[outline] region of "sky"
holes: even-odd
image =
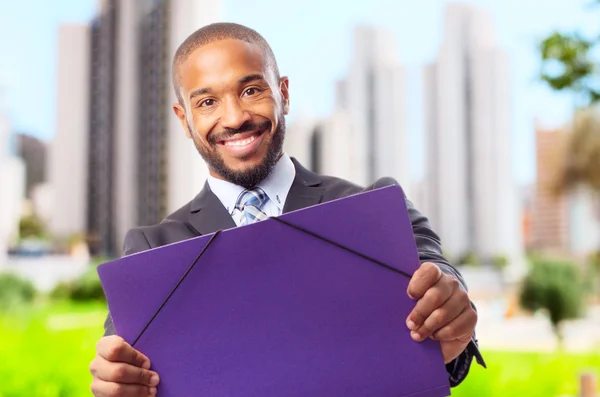
[[[407,123],[411,161],[414,165],[413,177],[422,177],[426,160],[423,140],[424,108],[421,85],[423,66],[434,61],[443,36],[443,13],[447,0],[371,0],[364,2],[309,0],[297,1],[265,0],[224,0],[222,20],[245,24],[259,31],[273,47],[282,73],[290,77],[291,105],[290,121],[303,117],[324,117],[332,110],[334,103],[334,83],[345,76],[352,54],[352,30],[358,24],[370,24],[392,31],[397,41],[397,58],[407,71]],[[578,29],[589,35],[600,34],[598,23],[599,9],[594,12],[587,7],[590,0],[472,0],[464,2],[476,4],[493,13],[497,43],[510,56],[513,159],[506,162],[513,170],[518,184],[530,183],[535,176],[534,153],[534,133],[535,119],[547,127],[559,126],[568,120],[572,105],[569,97],[551,92],[537,80],[539,65],[536,50],[537,41],[555,29],[568,30]],[[28,132],[48,141],[55,133],[57,27],[62,23],[88,23],[95,13],[97,0],[0,0],[0,86],[3,97],[2,104],[16,131]]]

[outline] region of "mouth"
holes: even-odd
[[[217,144],[236,157],[249,155],[257,148],[262,141],[267,128],[262,128],[257,130],[236,134],[230,138],[218,141]]]

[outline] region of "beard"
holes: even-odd
[[[226,180],[236,185],[249,189],[253,188],[257,185],[269,175],[281,156],[282,152],[286,128],[284,116],[281,114],[279,120],[280,120],[273,133],[266,154],[258,165],[240,171],[232,169],[226,165],[223,158],[216,149],[218,142],[226,138],[229,138],[237,134],[250,131],[265,131],[261,134],[268,134],[272,127],[272,123],[268,120],[260,123],[247,122],[238,129],[227,129],[223,132],[210,134],[207,140],[209,148],[204,147],[197,141],[195,132],[188,123],[188,127],[192,134],[195,147],[210,169]]]

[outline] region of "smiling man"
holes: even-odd
[[[285,119],[289,109],[289,78],[280,76],[274,54],[264,38],[252,29],[236,24],[218,23],[201,28],[186,39],[176,52],[173,64],[173,82],[178,101],[173,108],[186,135],[190,138],[210,170],[210,175],[202,191],[187,204],[157,225],[132,229],[125,237],[124,255],[142,251],[224,229],[247,224],[320,203],[344,197],[387,184],[391,179],[380,180],[365,189],[338,178],[314,174],[284,153]],[[440,341],[451,385],[456,386],[465,378],[474,357],[483,365],[474,336],[477,315],[469,300],[463,278],[442,256],[439,238],[431,229],[426,218],[407,199],[407,203],[422,266],[414,273],[406,293],[417,302],[414,310],[405,321],[416,343],[432,337]],[[106,323],[106,334],[97,344],[97,354],[90,366],[93,377],[92,390],[95,396],[155,396],[160,378],[151,368],[150,359],[116,336],[110,315]]]

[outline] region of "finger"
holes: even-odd
[[[92,394],[96,397],[141,397],[156,396],[157,392],[156,387],[151,387],[136,385],[121,384],[108,382],[99,379],[95,379],[92,381],[91,388]]]
[[[477,323],[477,313],[471,306],[465,310],[457,317],[452,321],[433,334],[434,338],[441,341],[448,340],[461,340],[467,342],[471,340]]]
[[[451,322],[461,314],[465,310],[468,308],[469,303],[467,297],[466,304],[461,294],[457,291],[440,307],[436,309],[430,314],[419,328],[411,333],[411,336],[417,341],[421,341],[433,335],[437,331]]]
[[[411,331],[415,331],[420,328],[425,321],[433,312],[435,310],[441,307],[450,299],[453,294],[459,290],[459,283],[453,276],[444,276],[433,286],[427,290],[424,294],[418,301],[413,310],[407,319],[407,326]]]
[[[109,362],[100,357],[94,360],[92,372],[95,377],[107,382],[113,382],[125,384],[134,384],[154,387],[158,385],[159,381],[159,377],[156,372],[134,366],[130,364],[122,363],[115,363]]]
[[[97,353],[106,360],[112,362],[121,362],[148,369],[151,365],[150,360],[143,354],[132,347],[120,337],[116,336],[107,336],[109,337],[104,337],[97,343]]]
[[[422,264],[413,275],[408,286],[407,293],[412,299],[417,300],[421,298],[426,292],[428,290],[439,281],[443,274],[438,266],[432,263],[427,262]]]

